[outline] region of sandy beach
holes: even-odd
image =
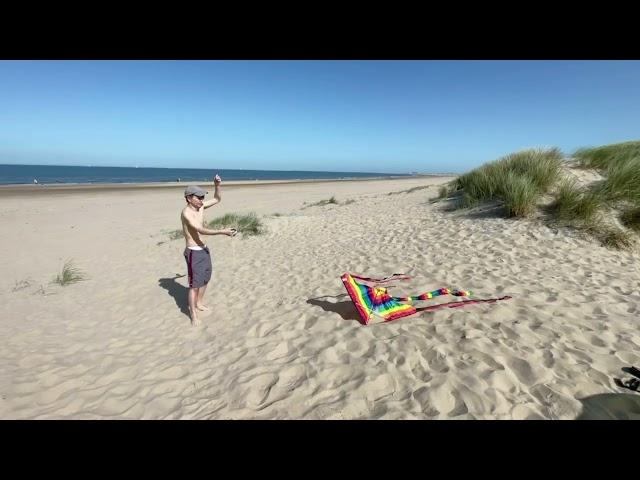
[[[267,230],[262,236],[205,237],[213,255],[213,278],[204,299],[215,309],[192,328],[188,317],[184,239],[170,240],[169,232],[179,229],[184,185],[51,188],[36,185],[0,188],[0,338],[0,419],[523,419],[640,418],[640,395],[615,386],[623,367],[640,364],[640,253],[610,250],[569,230],[554,229],[537,220],[508,220],[487,212],[448,211],[446,202],[429,202],[451,177],[412,177],[356,181],[223,183],[223,202],[205,212],[206,221],[230,213],[256,212]],[[448,286],[471,290],[478,299],[511,295],[511,301],[426,312],[387,323],[363,326],[339,278],[345,271],[375,278],[403,272],[413,278],[391,290],[404,296]],[[86,280],[63,287],[51,283],[69,258],[86,273]],[[334,196],[339,204],[309,206]]]

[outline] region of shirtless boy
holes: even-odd
[[[193,326],[197,326],[201,323],[198,317],[198,311],[206,311],[211,309],[203,304],[203,297],[212,274],[212,263],[209,249],[201,239],[200,235],[225,235],[233,237],[236,233],[236,229],[227,229],[215,230],[204,228],[204,210],[220,202],[221,198],[220,186],[222,181],[217,174],[214,178],[215,191],[213,199],[207,201],[203,200],[207,192],[198,186],[188,186],[185,190],[184,194],[187,204],[181,214],[181,221],[186,243],[184,254],[187,264],[189,288],[188,299],[191,322]]]

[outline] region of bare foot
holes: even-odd
[[[200,304],[196,306],[197,309],[201,311],[210,311],[211,309],[207,306],[203,304]]]
[[[201,323],[195,312],[190,312],[191,321],[191,325],[195,327],[199,326]]]

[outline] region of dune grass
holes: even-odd
[[[236,228],[238,232],[246,236],[250,236],[259,235],[264,233],[264,227],[261,221],[253,211],[248,214],[242,214],[230,213],[212,220],[207,223],[207,228],[215,229]]]
[[[536,200],[539,193],[532,181],[527,176],[519,175],[511,170],[504,175],[504,183],[501,188],[501,196],[504,203],[504,209],[506,217],[524,217],[532,214],[536,206]]]
[[[543,195],[553,193],[555,198],[548,208],[551,221],[574,227],[597,238],[607,248],[628,249],[635,245],[637,239],[634,232],[640,232],[640,141],[578,150],[575,155],[580,166],[600,170],[605,179],[594,185],[581,187],[575,179],[562,179],[563,161],[558,148],[527,150],[511,154],[482,166],[462,175],[449,184],[440,187],[439,198],[449,197],[453,193],[457,199],[453,208],[466,208],[490,201],[502,201],[506,217],[526,217],[533,213]],[[620,220],[624,228],[608,223],[607,211],[623,208]]]
[[[613,161],[603,173],[607,177],[595,187],[599,193],[610,202],[620,202],[625,201],[640,205],[640,154],[638,156],[621,161]]]
[[[604,171],[610,167],[620,163],[624,163],[630,159],[640,157],[640,140],[607,145],[598,147],[584,148],[579,149],[574,153],[574,157],[578,160],[579,165],[584,168],[591,168]]]
[[[549,149],[531,149],[511,154],[475,169],[459,177],[453,182],[452,189],[460,193],[457,208],[468,208],[488,201],[499,200],[504,202],[506,216],[525,216],[533,212],[537,201],[541,195],[547,193],[556,182],[559,177],[562,166],[562,154],[558,148]],[[445,191],[441,187],[441,195],[446,195]]]
[[[308,204],[301,208],[307,208],[315,206],[323,206],[331,204],[336,204],[340,203],[336,200],[335,196],[332,196],[330,199],[326,200],[322,200],[318,202],[310,204]]]
[[[636,232],[640,233],[640,206],[634,206],[632,207],[628,207],[624,209],[620,217],[621,223],[628,228]]]
[[[451,191],[451,190],[450,186],[444,185],[443,185],[439,187],[438,192],[438,196],[437,198],[441,199],[446,198],[450,195]]]
[[[567,179],[560,183],[560,184],[555,196],[555,200],[550,206],[550,210],[555,218],[560,221],[572,224],[578,224],[587,225],[593,222],[604,203],[602,196],[595,191],[585,188],[579,187],[575,179]]]
[[[633,232],[625,229],[621,229],[606,223],[605,209],[611,206],[599,188],[578,187],[576,180],[564,180],[558,189],[554,203],[550,205],[550,209],[555,219],[566,225],[570,225],[592,236],[600,241],[604,247],[622,250],[632,249],[636,242]],[[640,230],[640,209],[630,208],[621,215],[621,221],[626,227],[631,227],[635,224]]]
[[[437,196],[429,198],[430,203],[433,203],[450,198],[452,195],[456,195],[457,189],[457,185],[455,180],[450,182],[449,182],[439,186]],[[460,197],[458,200],[460,201]]]
[[[68,260],[64,265],[61,273],[57,275],[53,282],[59,285],[64,286],[84,280],[86,278],[84,273],[79,268],[75,267],[72,260]]]
[[[607,247],[619,249],[629,249],[637,242],[634,233],[640,232],[640,140],[607,145],[599,147],[578,149],[574,155],[577,159],[581,167],[596,169],[606,178],[593,186],[590,193],[583,196],[583,210],[577,210],[580,214],[584,213],[584,205],[589,205],[589,210],[595,207],[589,203],[599,203],[598,207],[606,206],[623,210],[619,216],[621,224],[629,230],[623,230],[593,222],[585,227],[587,231],[599,239]]]
[[[586,231],[598,239],[599,239],[603,246],[610,248],[621,250],[627,250],[634,246],[636,242],[636,239],[632,232],[625,230],[600,224],[592,224],[585,228]]]

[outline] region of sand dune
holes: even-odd
[[[551,229],[539,221],[506,220],[490,213],[449,212],[444,202],[429,203],[447,178],[417,178],[378,181],[224,186],[222,204],[207,211],[206,219],[232,212],[258,212],[267,229],[265,235],[245,238],[209,237],[214,259],[214,276],[205,298],[214,309],[199,328],[191,328],[187,312],[183,240],[169,240],[167,232],[177,229],[184,200],[177,189],[104,190],[4,197],[0,205],[0,248],[0,333],[4,345],[0,352],[0,418],[77,419],[491,419],[640,418],[639,395],[618,389],[613,380],[625,365],[640,365],[640,254],[614,251],[567,231]],[[445,286],[469,289],[479,298],[512,295],[512,301],[425,313],[388,323],[362,326],[339,278],[345,271],[376,277],[405,272],[414,278],[392,289],[395,294],[413,294]],[[63,288],[49,283],[69,257],[86,272],[87,280]],[[331,196],[349,204],[308,206]],[[388,195],[422,185],[429,188]]]

